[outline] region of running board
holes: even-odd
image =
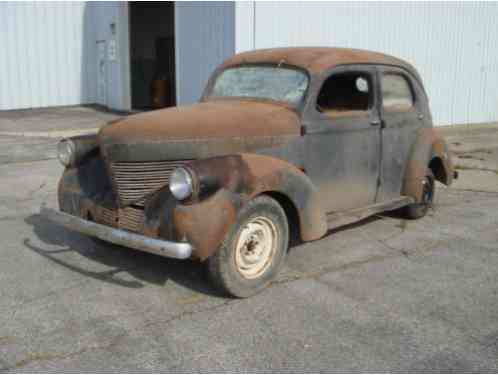
[[[399,198],[385,202],[373,204],[359,209],[355,209],[347,211],[331,213],[327,214],[327,224],[329,230],[360,221],[368,217],[380,212],[395,210],[402,207],[415,202],[415,201],[412,197],[402,196]]]

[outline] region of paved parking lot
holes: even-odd
[[[435,207],[429,216],[419,221],[404,221],[395,216],[379,216],[331,233],[324,239],[295,247],[290,251],[286,267],[275,284],[262,294],[246,300],[226,299],[210,287],[200,264],[170,260],[121,248],[96,244],[90,239],[48,223],[36,214],[42,201],[55,206],[55,187],[62,168],[55,160],[0,165],[0,238],[2,242],[0,258],[0,370],[5,372],[54,371],[319,371],[475,372],[498,371],[498,194],[440,189]]]

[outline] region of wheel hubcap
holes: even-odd
[[[242,228],[236,245],[235,260],[237,270],[245,279],[253,279],[259,277],[267,270],[270,265],[274,255],[278,241],[278,233],[274,224],[268,218],[260,216],[250,220]]]

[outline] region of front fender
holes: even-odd
[[[326,233],[327,229],[325,214],[321,208],[316,189],[309,178],[300,170],[294,166],[282,160],[267,156],[252,154],[238,154],[234,155],[198,160],[189,165],[196,175],[200,193],[197,199],[187,204],[178,205],[173,211],[173,221],[179,238],[183,238],[194,244],[196,256],[202,259],[206,259],[217,249],[231,226],[236,222],[238,213],[243,206],[251,199],[263,193],[277,193],[292,203],[297,213],[301,238],[306,241],[320,238]]]
[[[422,182],[424,179],[428,167],[432,170],[437,180],[446,185],[450,185],[453,180],[455,172],[450,153],[444,139],[432,128],[426,128],[418,131],[416,140],[413,145],[405,173],[403,182],[402,195],[411,196],[417,201],[421,200],[423,188]]]

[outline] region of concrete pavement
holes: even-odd
[[[53,137],[57,138],[66,136],[66,134],[73,135],[79,133],[95,132],[99,128],[108,121],[124,116],[124,114],[115,113],[96,106],[77,106],[73,107],[57,107],[34,109],[6,111],[1,111],[0,116],[0,135],[15,136],[40,137]]]
[[[291,248],[286,265],[277,282],[262,294],[246,300],[226,299],[215,291],[206,279],[202,266],[196,263],[170,260],[117,247],[96,244],[89,238],[67,231],[40,218],[36,213],[41,201],[55,206],[55,187],[61,168],[55,160],[0,165],[0,236],[3,245],[0,266],[0,370],[8,372],[56,371],[60,372],[161,371],[278,371],[303,372],[319,371],[474,372],[498,372],[498,254],[497,250],[498,194],[439,189],[435,209],[421,221],[405,221],[395,216],[380,216],[330,233],[325,239]]]
[[[84,107],[65,107],[7,111],[1,111],[0,116],[0,164],[55,159],[56,155],[56,144],[62,138],[86,134],[96,133],[100,127],[107,122],[124,116],[124,114],[110,112],[95,106],[88,106]]]
[[[17,135],[0,134],[0,236],[2,243],[0,261],[0,372],[198,371],[373,372],[497,372],[498,368],[498,180],[495,170],[498,159],[498,131],[495,125],[472,129],[441,129],[457,157],[461,178],[449,189],[439,185],[435,207],[425,219],[408,222],[394,215],[381,215],[330,233],[323,239],[291,248],[283,271],[276,282],[262,294],[246,300],[226,299],[211,287],[200,264],[170,260],[117,247],[95,243],[89,238],[63,229],[42,219],[37,213],[42,202],[56,207],[56,187],[62,168],[55,158],[54,147],[58,137]],[[88,126],[96,117],[90,112],[83,115]],[[79,119],[69,131],[78,130]],[[60,131],[46,126],[45,132]]]
[[[477,124],[443,127],[437,129],[444,137],[453,155],[455,165],[459,172],[460,178],[453,184],[451,188],[456,189],[494,192],[498,191],[498,123],[492,123],[490,124]]]

